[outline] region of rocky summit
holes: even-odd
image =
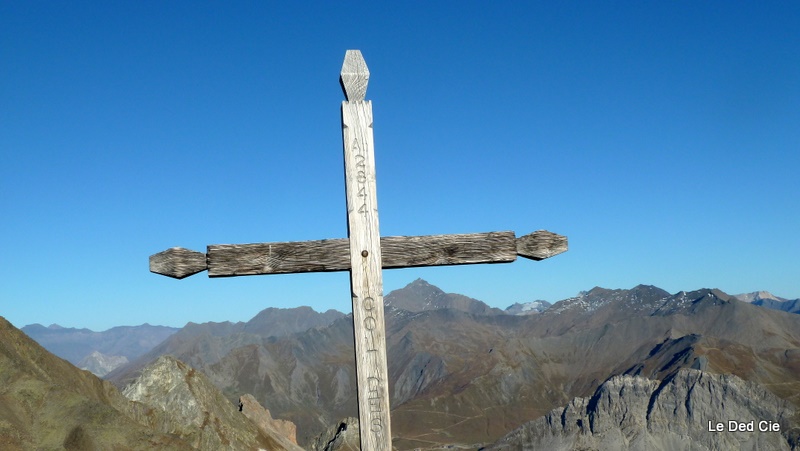
[[[252,403],[248,403],[249,418],[226,399],[212,383],[201,373],[170,356],[163,356],[144,369],[140,377],[123,391],[123,395],[132,401],[136,401],[162,412],[166,420],[158,425],[163,432],[181,436],[193,447],[205,450],[236,450],[255,449],[278,450],[299,450],[300,448],[287,436],[277,434],[271,422],[262,422],[261,427],[249,419],[253,417],[265,416],[264,412],[257,412],[257,407]]]
[[[422,279],[417,279],[405,287],[391,292],[385,296],[384,301],[386,307],[400,309],[411,312],[418,312],[441,309],[454,309],[474,314],[487,315],[503,314],[502,310],[490,307],[483,302],[460,294],[448,293]]]

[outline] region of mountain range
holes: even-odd
[[[87,329],[65,328],[55,324],[46,327],[39,324],[32,324],[22,328],[23,332],[48,350],[82,369],[86,369],[99,376],[103,376],[112,370],[140,356],[179,330],[178,328],[145,324],[138,326],[121,326],[98,332]]]
[[[736,295],[736,298],[742,301],[765,307],[788,312],[791,313],[800,313],[800,299],[789,300],[775,296],[768,292],[764,291]]]
[[[627,291],[595,288],[549,306],[542,303],[516,304],[503,311],[466,296],[446,293],[422,280],[385,295],[393,445],[398,449],[462,448],[539,449],[546,447],[602,449],[611,444],[622,449],[663,448],[729,449],[729,445],[758,446],[762,449],[791,449],[800,446],[797,411],[800,401],[800,315],[765,305],[766,295],[745,297],[743,302],[718,290],[706,289],[672,294],[653,286],[641,285]],[[191,323],[150,350],[106,376],[122,390],[140,383],[165,356],[207,379],[233,407],[240,404],[244,393],[252,393],[254,402],[268,409],[271,420],[291,422],[297,443],[305,449],[347,449],[357,431],[352,316],[333,311],[321,313],[303,309],[267,309],[246,323]],[[744,420],[749,416],[780,425],[780,430],[770,435],[702,432],[708,421],[726,421],[720,414],[720,402]],[[765,399],[761,405],[745,402],[749,395]],[[669,403],[688,407],[668,410]]]
[[[472,448],[488,446],[515,429],[581,397],[589,397],[611,377],[625,375],[655,381],[668,380],[682,369],[694,369],[713,374],[730,374],[762,386],[781,399],[796,403],[800,385],[800,317],[742,302],[718,290],[707,289],[671,294],[656,287],[641,285],[629,290],[593,289],[553,305],[537,314],[511,315],[463,295],[449,295],[421,279],[386,295],[386,323],[394,444],[399,449],[457,446]],[[357,417],[352,322],[350,314],[310,329],[277,336],[228,330],[218,333],[219,324],[205,324],[206,333],[197,333],[198,324],[172,336],[147,355],[109,375],[109,380],[122,387],[134,380],[145,361],[166,352],[205,373],[233,403],[240,392],[250,393],[276,417],[296,423],[298,444],[308,448],[326,431],[348,417]],[[262,322],[282,311],[273,310],[262,315]]]

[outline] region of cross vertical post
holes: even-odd
[[[391,435],[385,324],[382,279],[382,262],[376,192],[376,184],[373,139],[373,119],[371,102],[365,99],[369,73],[360,50],[347,50],[341,73],[341,83],[347,100],[342,103],[342,126],[345,168],[345,182],[350,252],[350,275],[353,315],[356,358],[357,393],[362,450],[391,450]]]

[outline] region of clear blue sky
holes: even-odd
[[[204,273],[179,281],[148,272],[148,256],[174,245],[204,251],[207,244],[305,240],[346,237],[338,75],[346,49],[361,49],[372,74],[367,97],[373,101],[380,227],[382,235],[414,235],[513,230],[522,235],[543,228],[569,237],[569,252],[542,262],[383,271],[385,293],[421,277],[445,290],[470,295],[502,308],[519,301],[560,300],[596,286],[621,289],[649,283],[673,292],[714,286],[732,294],[766,289],[788,299],[800,296],[800,2],[403,2],[401,6],[347,2],[18,2],[0,2],[0,314],[19,327],[35,323],[102,329],[124,325],[247,320],[263,308],[306,305],[350,311],[348,273],[311,274],[209,279]]]

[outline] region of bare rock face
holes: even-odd
[[[293,444],[297,445],[296,434],[296,426],[293,422],[286,420],[272,418],[269,410],[265,408],[250,394],[246,394],[239,398],[239,407],[240,411],[263,431],[270,435],[277,436],[282,436],[288,438]]]
[[[757,384],[745,381],[733,375],[718,375],[697,370],[683,369],[661,382],[634,376],[616,376],[603,383],[590,398],[575,398],[566,407],[555,409],[543,417],[526,424],[505,436],[489,449],[547,449],[556,450],[579,449],[657,450],[688,449],[699,450],[734,449],[783,450],[797,449],[800,432],[796,414],[790,404],[780,399]]]
[[[144,369],[140,377],[123,391],[123,396],[165,413],[163,422],[157,426],[164,432],[176,435],[188,441],[194,447],[204,450],[251,450],[255,449],[278,450],[299,450],[300,448],[285,437],[271,435],[266,431],[262,431],[219,392],[203,374],[170,356],[162,356],[155,362]]]
[[[360,451],[360,439],[359,422],[358,418],[348,417],[339,422],[336,426],[331,427],[317,437],[311,446],[311,450],[316,451]]]

